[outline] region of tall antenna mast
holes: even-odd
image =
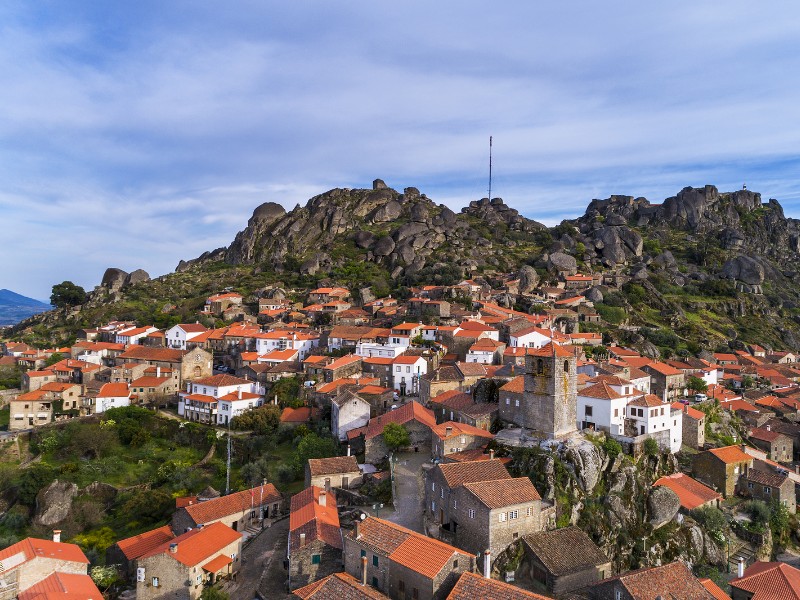
[[[492,195],[491,197],[492,179],[492,136],[490,136],[489,141],[489,186],[488,190],[489,200],[491,201]]]

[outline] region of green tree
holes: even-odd
[[[61,361],[65,357],[61,353],[55,352],[48,357],[45,362],[45,366],[51,366]]]
[[[705,393],[708,388],[707,384],[702,378],[695,376],[689,376],[687,380],[687,386],[691,389],[698,393]]]
[[[391,450],[395,451],[402,447],[406,447],[410,445],[410,436],[406,428],[401,424],[390,422],[385,425],[382,433],[385,445]]]
[[[242,466],[240,471],[240,475],[245,482],[251,487],[259,484],[263,481],[268,479],[270,462],[265,458],[261,458],[253,462],[250,462]]]
[[[200,596],[200,600],[230,600],[229,594],[215,587],[205,587]]]
[[[309,433],[301,438],[292,456],[292,461],[295,473],[299,475],[305,467],[307,460],[311,458],[324,458],[336,456],[338,453],[338,443],[331,437],[321,437],[314,433]]]
[[[655,439],[651,438],[647,438],[644,443],[643,447],[645,455],[650,457],[654,457],[658,456],[660,450],[658,444]]]
[[[783,544],[788,540],[790,533],[790,514],[788,508],[779,502],[777,499],[773,498],[769,506],[771,512],[770,517],[770,524],[774,537],[778,543]]]
[[[143,525],[156,523],[165,519],[170,515],[174,508],[174,500],[170,494],[162,489],[146,490],[141,489],[133,492],[123,505],[123,511],[127,518],[134,520]]]
[[[753,377],[749,375],[744,375],[742,378],[742,386],[744,389],[748,389],[754,387],[755,383],[755,381]]]
[[[84,289],[70,281],[65,281],[59,284],[55,284],[52,289],[50,301],[53,306],[60,308],[82,304],[86,301],[86,293]]]

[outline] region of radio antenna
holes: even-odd
[[[489,199],[491,202],[492,196],[491,197],[492,182],[492,136],[490,136],[489,141],[489,186],[488,191]]]

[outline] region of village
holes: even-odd
[[[113,409],[139,405],[167,418],[203,425],[223,438],[247,415],[277,405],[282,427],[318,430],[323,423],[339,454],[306,460],[302,492],[282,493],[272,480],[234,491],[200,490],[178,499],[168,524],[113,542],[105,558],[128,584],[121,598],[211,598],[212,588],[233,597],[444,599],[626,599],[655,597],[734,599],[800,597],[800,555],[772,552],[790,547],[791,531],[779,543],[743,507],[758,501],[772,511],[766,521],[795,518],[800,471],[800,365],[790,349],[740,343],[726,351],[702,348],[694,355],[660,357],[625,346],[601,331],[602,318],[591,299],[596,285],[620,285],[616,275],[582,274],[570,267],[558,272],[558,285],[538,286],[511,274],[490,286],[485,280],[411,288],[408,298],[364,298],[341,286],[302,290],[269,289],[254,299],[227,288],[209,297],[195,322],[164,328],[120,320],[81,330],[73,346],[43,350],[18,342],[4,342],[0,366],[21,370],[20,390],[3,396],[9,414],[4,442],[77,419],[96,419]],[[515,460],[526,452],[581,456],[571,475],[585,488],[584,506],[606,473],[645,463],[665,469],[641,498],[628,499],[648,513],[650,531],[686,525],[713,509],[726,519],[716,578],[699,575],[685,559],[661,563],[643,548],[632,570],[606,552],[579,525],[577,504],[565,505],[560,491],[521,471]],[[62,540],[57,529],[51,539],[26,538],[0,551],[0,598],[34,599],[47,589],[75,589],[86,598],[103,597],[88,573],[89,560],[79,546]],[[537,308],[532,314],[508,307],[507,294],[527,294]],[[277,387],[290,380],[295,384],[290,403],[278,397]],[[383,503],[368,491],[383,485],[391,495]]]

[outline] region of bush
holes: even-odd
[[[622,453],[622,447],[620,443],[616,440],[610,437],[606,437],[602,444],[603,449],[609,457],[610,460],[614,460],[618,455]]]
[[[619,325],[626,319],[627,315],[626,311],[622,307],[612,306],[605,303],[599,303],[595,305],[595,309],[604,321],[613,325]]]
[[[715,534],[719,534],[723,532],[728,525],[723,512],[718,508],[710,506],[702,506],[691,511],[691,516],[710,533]]]
[[[643,450],[646,456],[651,457],[656,457],[659,455],[660,451],[658,444],[655,439],[651,438],[647,438],[643,445]]]
[[[760,530],[763,530],[770,521],[771,513],[769,506],[765,502],[758,500],[750,500],[743,507],[744,511],[748,514],[754,526]]]

